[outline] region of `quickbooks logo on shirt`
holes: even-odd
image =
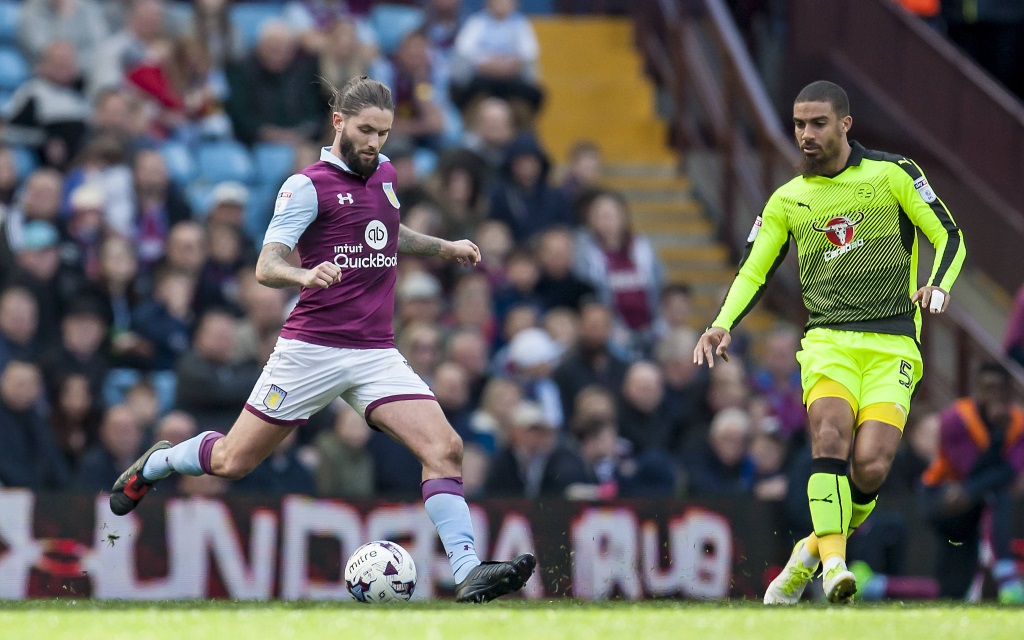
[[[333,247],[335,254],[334,263],[342,269],[351,268],[388,268],[397,266],[397,255],[387,256],[381,253],[371,253],[367,255],[352,255],[364,253],[367,244],[371,249],[378,250],[382,249],[387,245],[388,233],[386,226],[380,220],[373,220],[368,223],[364,233],[364,238],[366,245],[360,244],[350,245],[337,245]]]

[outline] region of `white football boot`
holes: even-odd
[[[804,565],[801,560],[802,553],[806,545],[806,538],[797,542],[787,563],[780,573],[772,581],[766,591],[763,602],[767,605],[793,605],[799,602],[808,582],[812,579],[818,566],[818,562],[809,567]]]

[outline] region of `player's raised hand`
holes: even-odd
[[[326,289],[334,283],[340,282],[341,278],[341,269],[335,264],[329,261],[325,261],[311,269],[306,270],[301,282],[303,287]]]
[[[707,359],[709,368],[714,368],[714,355],[719,355],[725,362],[729,361],[727,349],[731,342],[731,336],[729,332],[721,328],[714,327],[707,330],[700,338],[694,349],[694,355],[693,362],[698,365],[703,365],[705,358]]]
[[[481,254],[479,248],[474,243],[466,239],[443,243],[439,256],[444,259],[456,262],[461,266],[475,266],[481,261]]]
[[[948,307],[950,299],[949,293],[938,287],[932,286],[924,286],[914,293],[911,299],[923,309],[927,309],[933,314],[943,313]]]

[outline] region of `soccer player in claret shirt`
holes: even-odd
[[[422,493],[428,515],[434,523],[452,565],[458,601],[483,602],[516,591],[526,583],[535,568],[535,556],[525,553],[508,562],[481,562],[476,555],[473,529],[461,479],[462,444],[427,385],[411,369],[395,347],[392,323],[398,255],[436,256],[468,266],[480,262],[480,251],[470,240],[447,241],[410,231],[400,221],[395,169],[380,151],[392,127],[394,106],[390,90],[378,81],[359,76],[335,92],[332,102],[333,146],[323,148],[319,161],[287,179],[280,190],[256,269],[257,280],[269,288],[302,287],[298,303],[286,321],[277,344],[243,410],[226,436],[209,430],[172,448],[167,441],[157,443],[119,477],[111,492],[110,505],[115,515],[130,513],[155,483],[174,472],[190,475],[209,474],[231,479],[243,477],[266,458],[292,430],[340,395],[374,426],[409,448],[423,464]],[[302,267],[291,266],[285,259],[297,248]]]
[[[793,113],[796,141],[802,152],[801,174],[775,191],[752,227],[743,261],[718,314],[694,349],[694,363],[714,366],[714,355],[728,362],[729,332],[757,301],[769,277],[785,256],[792,238],[797,248],[802,296],[810,316],[797,358],[800,363],[804,402],[807,408],[813,461],[807,493],[814,532],[797,543],[786,566],[767,588],[765,604],[795,604],[819,565],[823,563],[823,588],[830,603],[848,602],[856,591],[856,580],[845,564],[846,538],[868,517],[895,455],[910,408],[911,396],[923,372],[920,350],[921,309],[941,314],[949,304],[949,291],[963,264],[965,250],[961,231],[915,162],[902,156],[870,150],[847,138],[852,122],[847,94],[834,83],[819,81],[806,86],[795,99]],[[937,250],[927,286],[917,287],[918,227]]]

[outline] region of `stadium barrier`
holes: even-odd
[[[448,561],[421,503],[313,499],[307,496],[151,498],[126,518],[110,514],[106,495],[34,494],[25,490],[0,490],[0,600],[48,597],[143,600],[207,598],[313,600],[348,599],[340,565],[361,543],[379,538],[400,541],[411,553],[419,570],[415,599],[450,598],[453,586]],[[708,502],[636,500],[597,504],[561,501],[489,500],[471,504],[479,551],[484,557],[505,558],[527,551],[537,553],[539,571],[523,593],[528,598],[574,597],[584,599],[675,597],[689,599],[756,598],[787,555],[791,537],[780,529],[779,505],[740,498]],[[928,534],[923,522],[907,526],[914,536],[912,565],[922,565]]]

